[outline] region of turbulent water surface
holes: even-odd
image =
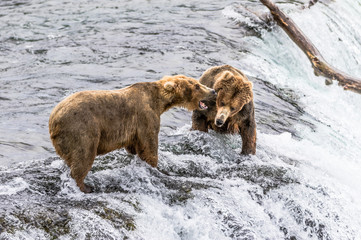
[[[314,76],[309,60],[274,22],[264,23],[257,16],[268,12],[259,1],[244,0],[236,1],[181,1],[31,0],[2,0],[0,6],[0,239],[195,239],[361,239],[361,126],[361,95],[341,90],[337,85],[325,86],[323,78]],[[257,156],[241,156],[241,137],[191,131],[191,113],[183,109],[174,109],[163,114],[159,139],[159,166],[155,170],[136,157],[119,150],[97,158],[85,181],[96,190],[91,194],[82,194],[69,176],[69,169],[56,154],[49,140],[47,122],[52,108],[65,97],[79,90],[121,88],[137,82],[159,80],[163,75],[183,74],[197,78],[210,66],[230,64],[244,71],[254,84],[257,127]],[[308,1],[289,1],[278,1],[281,8],[289,14],[332,65],[352,75],[361,76],[361,0],[320,1],[310,9],[306,8]]]

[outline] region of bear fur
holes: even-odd
[[[201,84],[195,79],[180,75],[176,76],[166,76],[159,81],[138,83],[119,90],[109,90],[87,91],[78,92],[64,99],[52,111],[49,120],[49,131],[52,142],[57,152],[65,161],[71,170],[71,175],[75,180],[80,190],[87,193],[91,191],[91,187],[84,185],[84,179],[91,168],[96,155],[104,154],[117,149],[124,148],[131,154],[136,154],[153,167],[157,167],[158,157],[158,135],[160,128],[160,115],[172,107],[183,107],[191,111],[207,107],[201,101],[206,98],[216,94],[214,90]]]
[[[252,84],[240,70],[228,65],[223,65],[210,68],[204,72],[199,81],[205,85],[216,90],[218,96],[213,96],[205,101],[205,103],[208,107],[208,109],[203,111],[195,110],[192,116],[192,128],[198,130],[206,132],[210,129],[223,133],[240,134],[242,138],[242,150],[241,154],[256,154],[256,129],[255,114],[253,98]]]

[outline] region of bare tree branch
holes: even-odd
[[[319,1],[320,0],[310,0],[308,7],[309,9],[311,7]]]
[[[260,0],[270,11],[274,19],[277,23],[279,25],[307,56],[311,63],[314,69],[315,75],[319,76],[320,75],[332,80],[337,80],[341,86],[343,86],[345,90],[351,90],[361,94],[361,79],[350,76],[335,68],[326,62],[319,51],[297,26],[290,17],[289,17],[282,11],[270,0]],[[333,81],[328,81],[329,84]]]

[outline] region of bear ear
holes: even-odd
[[[246,84],[245,88],[247,89],[246,92],[245,96],[244,94],[247,103],[251,101],[253,98],[253,93],[252,89],[253,87],[253,83],[249,81],[248,81],[244,84]]]
[[[216,82],[213,87],[216,92],[218,93],[222,88],[222,84],[220,82]]]
[[[174,91],[175,87],[175,83],[173,82],[166,82],[164,85],[164,89],[167,91],[172,92],[170,91]]]
[[[250,81],[246,82],[246,83],[251,90],[253,89],[253,83]]]
[[[228,87],[226,86],[231,84],[227,83],[228,82],[232,79],[234,78],[234,74],[229,71],[225,71],[218,75],[220,77],[217,77],[214,86],[214,88],[216,91],[217,92],[223,88],[223,86]]]
[[[234,77],[234,75],[229,71],[224,71],[226,72],[222,73],[222,75],[220,75],[219,79],[228,80]]]

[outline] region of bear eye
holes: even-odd
[[[220,106],[223,106],[221,107],[225,106],[225,103],[224,102],[220,102]]]
[[[197,83],[195,87],[198,91],[200,88],[199,83],[198,85]]]
[[[232,107],[229,109],[233,112],[235,109],[236,108]]]

